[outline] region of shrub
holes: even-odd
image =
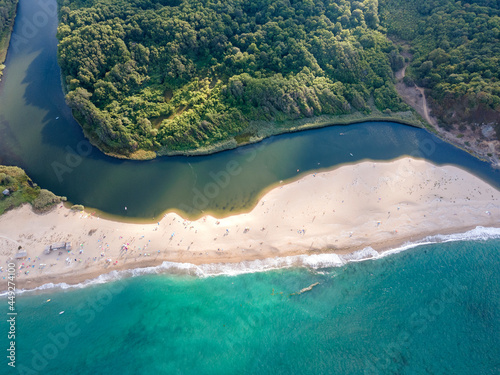
[[[407,76],[406,75],[403,79],[404,84],[408,87],[413,87],[415,86],[415,82],[414,81],[411,77]]]
[[[58,203],[62,200],[57,196],[53,193],[45,189],[41,189],[39,195],[35,199],[32,204],[33,208],[38,211],[46,211],[52,207],[53,205]]]

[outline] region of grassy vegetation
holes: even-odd
[[[67,199],[64,197],[60,197],[45,189],[42,189],[32,182],[32,181],[21,168],[8,166],[0,166],[0,215],[9,210],[19,206],[25,203],[30,203],[36,212],[45,212],[49,210],[56,204]],[[9,194],[5,196],[2,192],[8,190]]]

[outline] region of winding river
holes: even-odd
[[[91,207],[110,215],[151,220],[168,210],[182,211],[193,217],[205,212],[224,215],[250,208],[264,190],[282,181],[292,179],[314,170],[325,169],[366,159],[384,161],[407,155],[424,158],[438,164],[453,164],[466,169],[500,188],[500,172],[423,130],[389,122],[374,122],[345,126],[338,126],[273,137],[260,143],[207,156],[195,157],[163,157],[150,161],[132,161],[115,159],[105,155],[89,144],[65,103],[61,85],[60,71],[57,61],[56,19],[56,0],[20,0],[16,21],[7,57],[3,80],[0,84],[0,163],[23,167],[35,182],[59,195],[67,196],[69,201]]]

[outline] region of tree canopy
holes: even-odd
[[[496,0],[466,0],[462,1],[442,0],[380,0],[381,18],[389,33],[409,41],[412,46],[413,57],[408,72],[413,80],[429,90],[432,100],[432,106],[435,113],[445,125],[460,123],[474,123],[489,122],[499,126],[500,118],[500,2]]]
[[[8,34],[10,34],[10,29],[13,23],[17,4],[17,0],[0,0],[0,41]]]
[[[83,0],[78,1],[60,0],[59,61],[68,91],[67,101],[86,132],[103,150],[126,155],[139,150],[187,150],[209,145],[246,132],[257,120],[281,122],[321,115],[339,115],[357,112],[368,114],[376,108],[380,111],[393,112],[409,110],[395,92],[393,70],[402,59],[397,48],[385,35],[385,29],[380,26],[377,0],[352,1],[344,0],[257,0],[252,2],[239,0],[133,0],[129,1]]]
[[[5,59],[11,32],[13,26],[18,0],[0,0],[0,66],[1,66]],[[2,70],[0,67],[0,75]]]

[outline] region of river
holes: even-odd
[[[346,126],[337,126],[272,137],[260,143],[207,156],[187,157],[163,157],[148,161],[119,160],[105,155],[87,141],[65,102],[61,86],[60,69],[57,62],[57,21],[55,0],[21,0],[6,61],[4,78],[0,85],[0,163],[23,167],[37,184],[67,198],[72,203],[81,204],[108,214],[137,219],[141,218],[152,220],[168,210],[182,211],[190,216],[197,216],[203,213],[225,215],[249,209],[263,191],[279,182],[294,179],[313,170],[326,169],[367,159],[383,161],[407,155],[426,159],[437,164],[452,164],[465,168],[496,186],[500,186],[500,173],[489,165],[446,143],[424,130],[387,122],[372,122]]]

